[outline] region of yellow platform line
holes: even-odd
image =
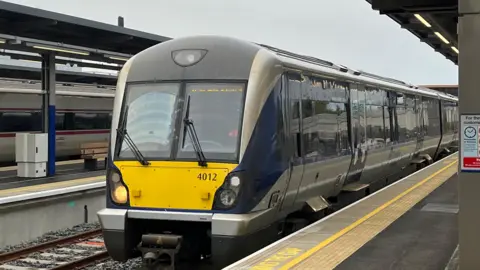
[[[341,260],[337,260],[335,265],[330,265],[332,268],[320,268],[321,260],[319,261],[311,268],[305,265],[302,268],[299,264],[303,262],[311,256],[353,230],[360,225],[381,212],[383,210],[403,198],[410,193],[431,180],[457,163],[457,159],[447,165],[398,195],[394,198],[374,210],[343,229],[302,254],[283,265],[280,269],[285,270],[298,265],[299,269],[332,269],[342,261],[348,257],[348,256]],[[429,192],[410,201],[413,205],[422,199],[441,184],[451,177],[451,175],[441,179],[432,184]],[[362,233],[355,234],[356,239],[362,238]],[[353,254],[354,250],[350,250],[349,254],[343,254],[346,255]],[[391,219],[391,223],[397,219]],[[339,249],[336,253],[342,252]],[[410,208],[405,209],[405,213]],[[373,226],[376,224],[368,224]],[[360,247],[367,243],[365,242]],[[377,231],[378,234],[381,231]]]
[[[0,197],[4,197],[18,195],[33,191],[35,192],[54,189],[79,185],[91,183],[96,182],[105,181],[106,176],[103,175],[99,176],[82,178],[65,181],[63,181],[52,183],[36,185],[23,187],[4,190],[0,190]]]

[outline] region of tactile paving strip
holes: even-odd
[[[315,252],[304,260],[303,260],[290,269],[333,269],[359,249],[365,244],[391,224],[429,194],[450,178],[457,170],[457,166],[450,166],[450,167],[408,193],[376,214],[366,220],[356,227],[329,244]],[[287,264],[285,268],[289,268]]]

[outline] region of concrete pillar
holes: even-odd
[[[56,141],[55,118],[56,114],[55,103],[55,96],[56,76],[55,56],[53,52],[42,54],[42,90],[46,91],[43,97],[42,111],[43,115],[43,126],[42,130],[44,133],[48,133],[48,152],[47,175],[51,176],[55,175],[55,156]]]
[[[459,0],[459,23],[458,27],[459,43],[459,103],[460,115],[471,114],[480,115],[480,24],[480,0]],[[459,163],[460,168],[459,173],[459,242],[460,269],[468,270],[471,269],[480,269],[480,172],[469,172],[461,170],[463,146],[460,148]],[[464,131],[460,129],[459,139],[462,140]]]

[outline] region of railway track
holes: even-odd
[[[71,270],[81,268],[108,259],[109,256],[105,248],[101,234],[101,229],[96,229],[90,231],[58,239],[21,249],[0,254],[0,270],[42,270],[46,269],[65,270]]]

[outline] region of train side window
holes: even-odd
[[[74,116],[74,130],[83,130],[94,129],[95,127],[95,120],[96,114],[88,113],[75,113]]]
[[[285,132],[284,111],[283,104],[285,96],[283,86],[283,75],[276,83],[272,91],[275,97],[275,117],[276,121],[275,135],[276,139],[275,144],[275,157],[279,160],[283,160],[283,158],[287,152],[285,145],[286,141],[285,136],[286,136]]]
[[[112,117],[112,113],[109,113],[108,118],[107,129],[110,129],[111,127]]]
[[[301,132],[300,125],[301,117],[300,110],[301,112],[300,102],[302,94],[301,89],[301,78],[300,74],[288,73],[287,76],[289,96],[289,104],[291,112],[290,125],[290,132],[293,142],[295,149],[294,153],[294,157],[302,157],[301,146]]]
[[[423,113],[423,106],[422,97],[420,96],[415,96],[415,112],[417,124],[416,133],[421,136],[423,137],[425,128],[423,118],[424,114]]]
[[[447,114],[446,110],[447,110],[445,105],[445,101],[441,100],[440,102],[441,110],[441,117],[443,132],[443,134],[448,134],[449,132],[448,124],[447,119]]]
[[[70,112],[66,112],[64,115],[64,126],[65,130],[75,130],[75,126],[74,115],[75,117],[74,113]]]
[[[387,144],[391,142],[392,142],[393,135],[392,130],[392,122],[391,111],[391,107],[387,106],[383,107],[383,119],[385,130],[384,137],[385,135],[385,143]]]
[[[386,131],[386,127],[389,122],[385,123],[384,114],[385,114],[384,107],[388,103],[387,99],[387,95],[386,91],[378,89],[372,86],[366,86],[366,108],[365,112],[366,116],[366,122],[367,144],[372,148],[376,148],[383,147],[387,141],[386,140]]]
[[[367,133],[368,143],[369,147],[373,148],[377,148],[381,147],[385,145],[385,135],[383,113],[383,106],[373,105],[366,105],[366,115]]]
[[[109,115],[106,113],[98,113],[95,118],[94,129],[108,129],[110,125],[109,122]]]
[[[423,132],[424,136],[429,136],[433,134],[430,134],[430,123],[428,111],[428,106],[429,102],[427,98],[423,97],[422,100],[422,114],[423,128]]]
[[[35,115],[35,113],[27,112],[2,112],[0,119],[0,132],[24,132],[41,131],[41,115]]]
[[[429,122],[429,131],[430,136],[436,136],[440,135],[440,116],[439,112],[440,112],[438,100],[432,99],[428,99],[427,110]]]
[[[65,130],[65,122],[64,124],[65,118],[65,113],[56,113],[55,122],[56,130]]]
[[[110,126],[110,118],[108,114],[106,113],[80,113],[78,112],[73,115],[73,129],[76,130],[102,129],[108,129]],[[67,120],[68,122],[68,118],[67,116]]]
[[[405,95],[405,123],[404,121],[405,127],[405,140],[407,141],[411,141],[416,140],[417,136],[417,121],[417,117],[415,109],[415,97],[411,95]]]
[[[388,106],[387,113],[383,116],[387,117],[385,119],[385,124],[389,123],[390,131],[388,135],[390,136],[390,142],[392,143],[396,143],[399,141],[398,130],[399,130],[398,123],[398,119],[396,111],[397,101],[397,96],[395,92],[393,92],[389,91],[388,93],[387,91],[388,99]]]
[[[404,104],[397,104],[395,108],[394,116],[396,121],[396,137],[400,143],[405,142],[407,139],[407,112],[406,108]],[[403,96],[402,96],[398,98],[403,98]]]
[[[309,77],[304,76],[302,79],[302,96],[301,94],[302,102],[301,106],[302,112],[302,129],[304,149],[304,157],[313,157],[318,155],[316,144],[318,140],[317,134],[315,131],[315,127],[316,123],[314,119],[314,109],[312,97],[312,90]]]
[[[40,112],[33,112],[31,118],[32,116],[31,122],[32,120],[32,125],[31,130],[34,131],[42,131],[42,113]]]

